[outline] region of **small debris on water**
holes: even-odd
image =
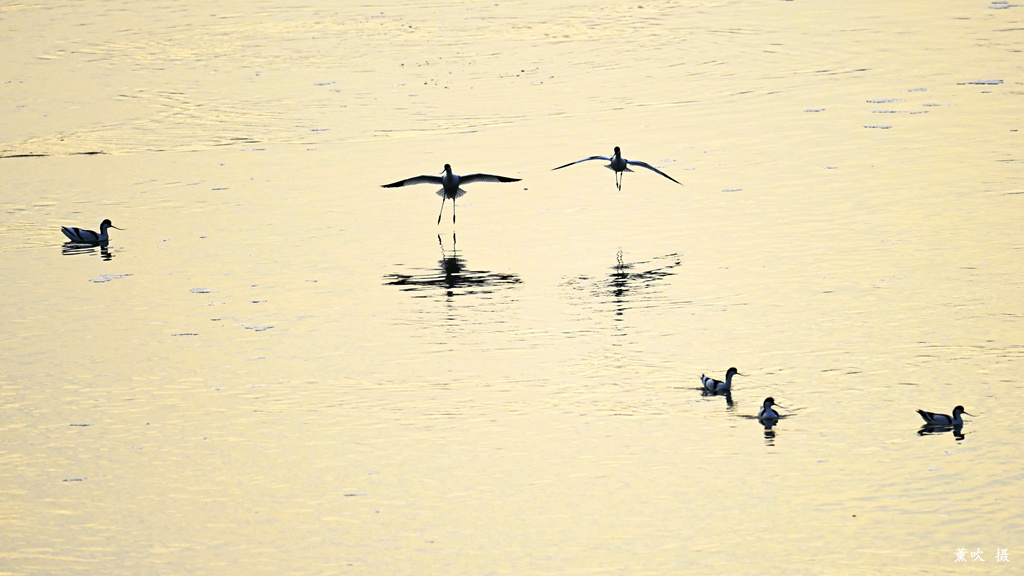
[[[104,283],[109,281],[126,277],[131,276],[131,274],[104,274],[96,278],[90,279],[90,282],[97,283]]]

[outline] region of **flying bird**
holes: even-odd
[[[461,185],[476,182],[515,182],[521,179],[480,173],[464,175],[460,176],[452,173],[451,164],[444,164],[443,176],[422,175],[383,185],[381,187],[390,188],[422,184],[440,184],[443,188],[436,193],[443,198],[438,218],[439,225],[445,200],[450,197],[453,202],[453,225],[455,221],[455,199],[461,197],[468,192],[460,188]]]
[[[678,184],[683,185],[663,172],[645,162],[625,159],[621,156],[620,148],[615,146],[612,158],[601,156],[592,156],[554,168],[556,170],[579,163],[592,160],[602,160],[610,162],[607,167],[615,171],[617,189],[621,191],[621,185],[623,172],[632,172],[628,166],[638,166],[646,168],[659,174]]]

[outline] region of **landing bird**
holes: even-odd
[[[928,426],[962,426],[964,423],[960,414],[965,414],[973,416],[965,411],[964,407],[958,405],[953,410],[953,416],[942,414],[933,413],[921,410],[917,410]]]
[[[774,420],[779,418],[779,414],[771,408],[774,406],[778,406],[772,397],[769,397],[764,400],[763,406],[759,410],[757,418],[761,420]]]
[[[468,192],[461,189],[459,185],[477,182],[513,182],[520,181],[520,179],[487,174],[470,174],[461,176],[453,174],[450,164],[445,164],[443,171],[444,176],[422,175],[383,185],[381,187],[389,188],[406,186],[418,184],[441,184],[443,188],[436,193],[442,197],[441,213],[439,212],[438,221],[439,225],[445,200],[450,197],[453,201],[453,224],[455,220],[455,199],[461,197]]]
[[[76,243],[91,244],[99,244],[109,241],[108,228],[114,228],[119,230],[123,230],[113,225],[109,219],[104,219],[100,226],[100,233],[90,230],[86,230],[75,227],[61,227],[62,232],[71,241]]]
[[[726,379],[724,382],[706,376],[702,374],[701,381],[706,391],[713,392],[722,392],[731,390],[731,380],[734,375],[744,376],[734,367],[728,369],[726,375]]]
[[[663,172],[644,162],[640,161],[626,160],[621,155],[620,148],[616,146],[612,157],[594,156],[566,164],[553,169],[557,170],[575,164],[591,160],[602,160],[610,162],[607,167],[615,171],[617,189],[621,191],[621,185],[623,172],[627,171],[632,172],[628,166],[638,166],[646,168],[659,174],[678,184],[683,185]]]

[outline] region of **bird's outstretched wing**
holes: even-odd
[[[473,174],[463,175],[459,177],[459,181],[460,185],[476,182],[514,182],[522,180],[518,178],[513,178],[495,175],[477,173]]]
[[[440,176],[426,175],[422,175],[383,185],[381,187],[389,188],[407,186],[419,184],[442,184],[442,179]]]
[[[598,160],[611,161],[611,158],[606,157],[602,156],[593,156],[586,158],[563,165],[552,169],[552,170],[556,170],[575,164],[587,161],[594,160]]]
[[[655,172],[661,175],[678,184],[682,185],[681,183],[675,180],[675,179],[654,167],[644,162],[640,161],[627,160],[627,164],[630,165],[640,166],[646,168]]]

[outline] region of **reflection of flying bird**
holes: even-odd
[[[646,168],[659,174],[678,184],[683,185],[663,172],[644,162],[624,159],[621,155],[620,148],[616,146],[612,157],[596,156],[589,157],[554,168],[556,170],[575,164],[591,160],[602,160],[610,162],[607,167],[615,171],[617,188],[621,191],[621,184],[623,172],[627,171],[632,172],[628,166],[638,166]]]
[[[606,277],[594,278],[583,276],[569,281],[579,289],[591,292],[595,298],[588,298],[586,302],[595,303],[599,306],[609,305],[617,316],[623,316],[625,312],[638,306],[642,306],[643,302],[659,297],[656,292],[663,281],[676,274],[675,269],[681,265],[680,255],[674,253],[657,257],[650,260],[626,263],[621,249],[616,255],[617,263]]]
[[[964,407],[958,405],[953,410],[953,416],[942,414],[933,413],[921,410],[917,410],[928,426],[962,426],[963,422],[961,414],[965,414],[973,416],[965,411]]]
[[[734,367],[727,369],[726,378],[724,382],[704,375],[701,376],[701,381],[706,391],[713,392],[721,392],[731,390],[731,380],[734,375],[744,376]]]
[[[477,182],[515,182],[521,179],[479,173],[460,176],[452,173],[450,164],[444,164],[443,176],[423,175],[383,185],[382,187],[389,188],[406,186],[418,184],[441,184],[443,188],[436,193],[442,197],[441,213],[439,212],[438,221],[439,225],[444,204],[446,198],[451,198],[453,202],[453,224],[455,220],[455,199],[465,195],[466,191],[461,189],[459,185]]]
[[[62,232],[71,241],[76,243],[91,244],[97,244],[109,241],[108,228],[121,229],[113,225],[109,219],[105,219],[101,224],[100,229],[100,233],[90,230],[86,230],[75,227],[61,227]]]
[[[452,233],[452,250],[446,250],[440,235],[437,236],[443,258],[439,262],[439,270],[432,270],[419,274],[393,273],[385,276],[385,284],[389,285],[400,286],[402,290],[417,291],[432,290],[436,288],[443,289],[448,298],[463,294],[491,294],[499,288],[520,284],[522,280],[515,274],[473,270],[468,268],[465,260],[455,248],[455,234]]]

